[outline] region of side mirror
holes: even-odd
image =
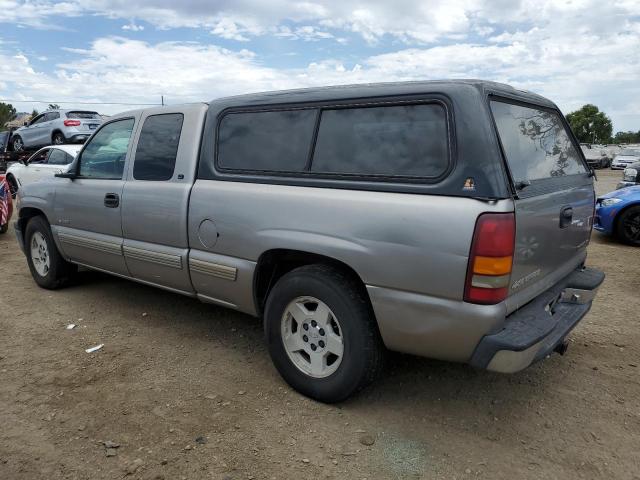
[[[57,173],[56,172],[55,177],[62,178],[66,178],[72,180],[73,180],[78,177],[77,176],[75,172],[65,172],[61,173]]]
[[[25,121],[23,124],[23,126],[26,126],[24,127],[28,126],[28,122]]]

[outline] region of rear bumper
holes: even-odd
[[[496,333],[484,336],[476,348],[469,363],[474,367],[504,373],[511,373],[519,371],[544,358],[562,344],[569,333],[586,314],[590,308],[594,297],[605,276],[603,272],[588,267],[575,271],[523,307],[508,316],[503,329]]]
[[[66,138],[68,142],[75,143],[82,143],[86,141],[89,138],[90,134],[75,134],[71,136]]]

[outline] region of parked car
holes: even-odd
[[[640,185],[635,185],[613,191],[602,196],[597,199],[594,223],[594,229],[608,235],[613,235],[619,240],[625,243],[636,246],[640,246]]]
[[[9,166],[6,172],[7,181],[11,189],[11,192],[14,197],[19,189],[29,183],[34,182],[46,177],[52,177],[57,173],[66,172],[82,147],[78,145],[58,145],[56,146],[48,146],[37,151],[33,155],[23,162],[15,162]]]
[[[604,150],[599,148],[595,148],[591,146],[587,146],[581,145],[581,148],[586,160],[588,165],[593,168],[607,168],[610,164],[611,161]]]
[[[617,189],[623,188],[640,184],[640,162],[636,162],[628,165],[623,172],[623,176],[622,180],[617,185]]]
[[[3,234],[7,232],[13,209],[13,205],[9,187],[8,183],[6,182],[5,175],[0,174],[0,234]]]
[[[37,116],[13,133],[12,140],[13,151],[18,152],[28,149],[32,149],[50,144],[59,145],[70,143],[84,142],[102,122],[102,118],[97,112],[76,110],[50,110]]]
[[[11,135],[9,131],[0,131],[0,173],[4,173],[6,170],[9,157],[8,152],[9,141]]]
[[[612,162],[611,167],[613,169],[625,169],[629,165],[636,162],[640,161],[640,150],[625,148],[616,156]]]
[[[497,372],[512,373],[567,347],[566,337],[588,311],[604,273],[585,266],[595,200],[593,177],[558,106],[545,98],[495,83],[475,81],[441,81],[320,88],[230,97],[203,104],[136,110],[111,117],[88,141],[67,173],[19,189],[20,208],[16,231],[35,282],[45,289],[59,288],[71,280],[78,264],[262,317],[270,356],[285,381],[304,394],[327,403],[343,400],[376,378],[386,349],[469,364]]]

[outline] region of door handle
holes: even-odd
[[[573,209],[570,205],[566,207],[562,208],[560,213],[559,226],[561,228],[566,228],[572,223]]]
[[[119,195],[115,193],[106,193],[104,199],[104,206],[110,208],[117,208],[119,205]]]

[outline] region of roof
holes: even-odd
[[[42,148],[55,148],[63,151],[74,157],[78,154],[81,149],[83,145],[79,144],[67,144],[63,145],[50,145]]]
[[[496,82],[474,79],[456,79],[454,80],[441,80],[360,84],[318,87],[277,91],[272,91],[225,97],[211,101],[211,105],[220,103],[230,106],[239,106],[253,104],[269,104],[291,102],[304,102],[349,99],[365,97],[378,97],[404,95],[414,95],[428,93],[440,93],[444,94],[465,89],[472,88],[485,92],[491,92],[509,96],[516,96],[533,102],[551,107],[555,106],[551,101],[535,93],[517,89],[509,85]]]

